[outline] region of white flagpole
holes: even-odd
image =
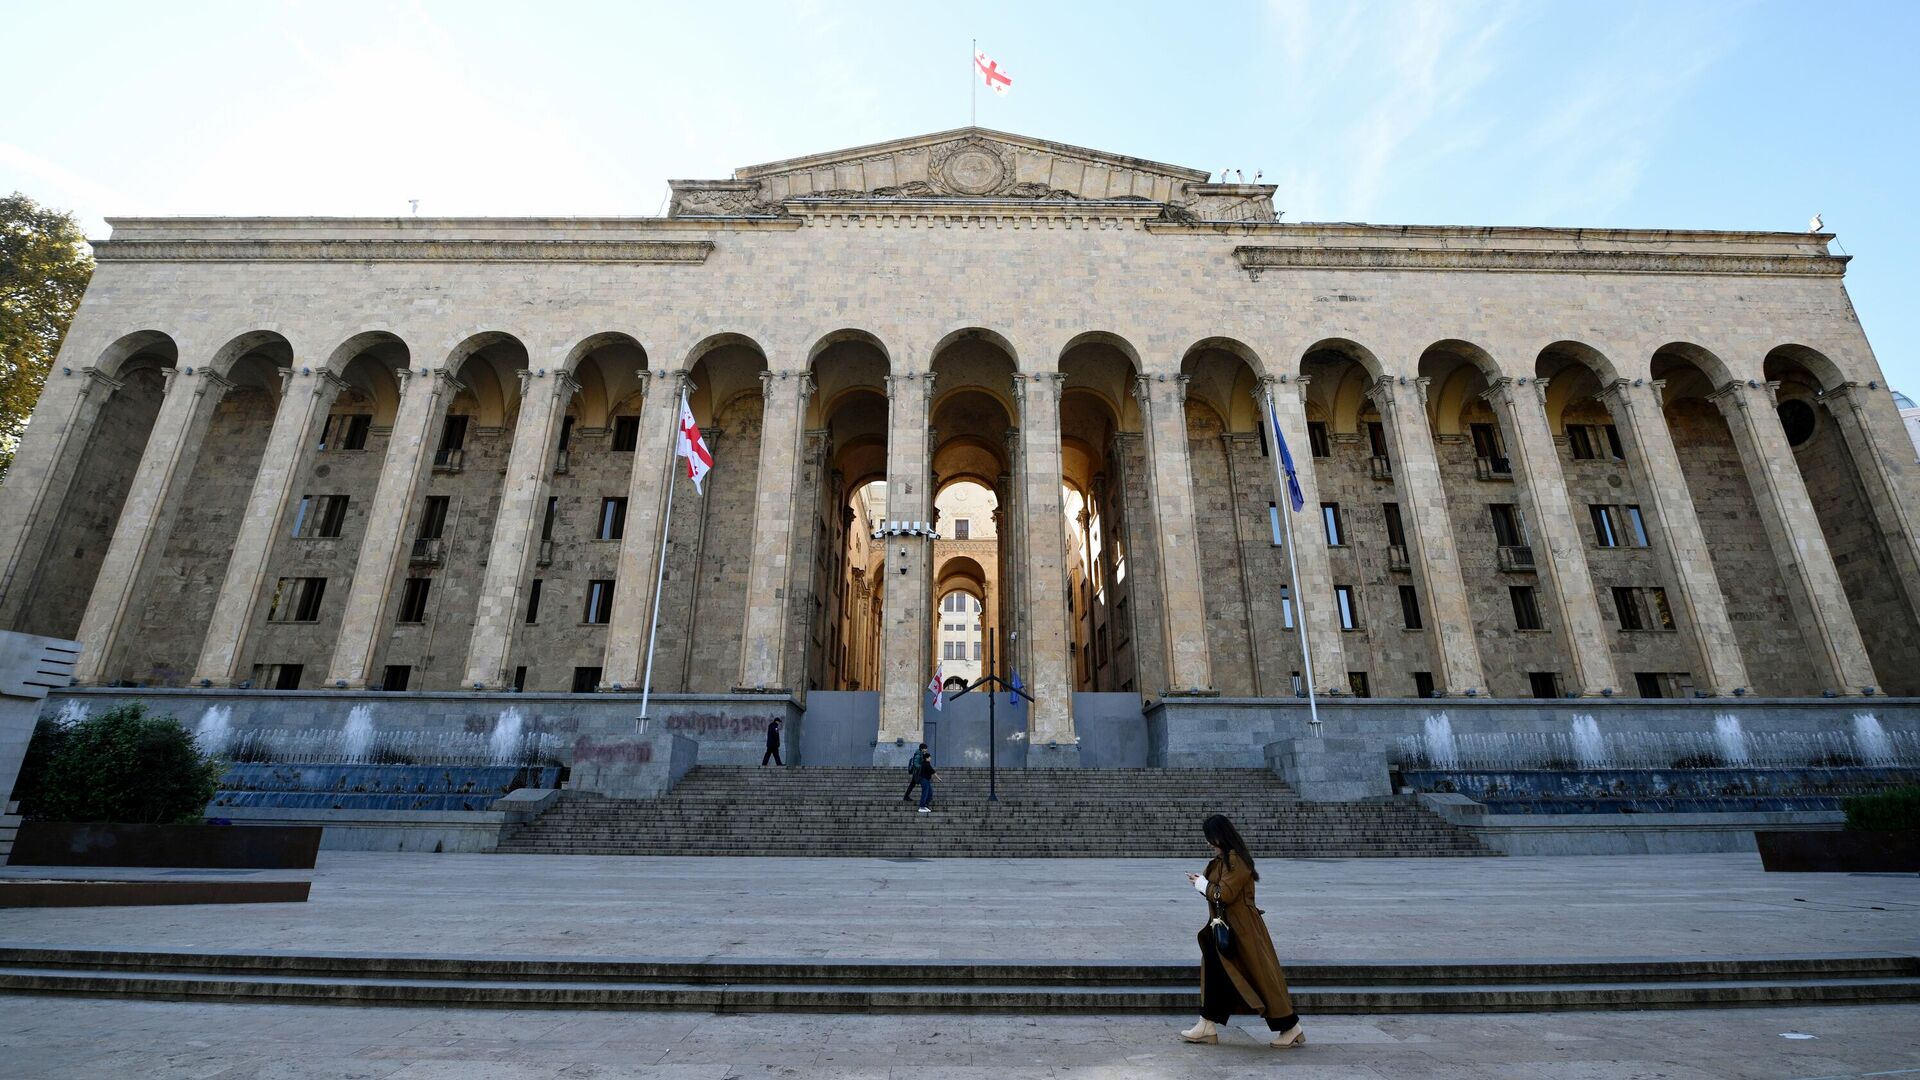
[[[1291,582],[1293,588],[1296,623],[1303,659],[1303,673],[1309,706],[1311,727],[1317,734],[1321,722],[1318,718],[1309,639],[1306,629],[1305,591],[1301,587],[1291,523],[1292,517],[1292,499],[1278,442],[1280,435],[1276,409],[1270,391],[1264,394],[1270,429],[1275,433],[1275,443],[1271,452],[1279,485],[1278,496],[1282,517],[1285,547],[1288,555]]]
[[[977,87],[976,72],[978,51],[977,38],[971,40],[969,64],[970,106],[970,117],[969,126],[977,126]]]
[[[643,681],[643,693],[639,719],[645,721],[648,716],[652,670],[656,646],[658,620],[670,531],[674,492],[677,486],[679,435],[669,444],[673,450],[668,480],[669,487],[661,532],[662,536],[656,572],[655,593],[653,599],[648,644]],[[679,431],[681,411],[677,410],[673,413],[675,430]],[[687,401],[687,390],[683,384],[682,395],[683,410]]]

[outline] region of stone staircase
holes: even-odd
[[[1206,853],[1199,823],[1212,812],[1232,818],[1257,859],[1494,855],[1469,833],[1404,800],[1307,803],[1269,771],[1260,769],[1002,770],[998,778],[998,801],[989,802],[986,769],[942,769],[935,786],[935,813],[921,816],[903,797],[905,769],[697,767],[668,796],[653,800],[619,800],[572,794],[536,820],[512,831],[497,851],[526,854],[790,856],[797,857],[1190,857]]]

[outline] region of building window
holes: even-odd
[[[612,432],[611,448],[612,452],[630,453],[636,450],[638,431],[638,416],[616,416],[614,420]]]
[[[535,578],[531,582],[528,595],[528,602],[525,621],[528,625],[537,624],[543,589],[543,579]]]
[[[1289,584],[1282,584],[1278,587],[1283,629],[1293,629],[1295,625],[1294,608]]]
[[[256,664],[253,669],[253,687],[260,689],[285,690],[298,690],[305,666],[301,664]]]
[[[571,687],[571,693],[593,693],[597,691],[602,677],[602,667],[575,667]]]
[[[1509,591],[1517,630],[1539,630],[1543,628],[1533,586],[1510,586]]]
[[[550,496],[547,501],[543,521],[541,538],[543,542],[553,540],[553,532],[556,521],[558,497]]]
[[[1102,626],[1097,629],[1095,639],[1095,657],[1097,663],[1104,666],[1108,660],[1108,630],[1106,626]],[[979,659],[977,643],[975,659]]]
[[[1589,508],[1597,544],[1601,547],[1618,547],[1618,539],[1615,532],[1609,506],[1593,504]]]
[[[1625,509],[1630,532],[1636,547],[1648,547],[1650,542],[1641,509],[1638,505],[1627,505]]]
[[[337,538],[341,536],[349,497],[345,495],[303,496],[297,509],[292,535],[298,538]]]
[[[278,579],[271,601],[268,618],[269,622],[318,622],[326,584],[326,578],[291,577]]]
[[[404,582],[398,622],[408,624],[416,624],[425,622],[427,610],[427,602],[432,579],[421,577],[410,577]]]
[[[450,506],[450,497],[444,495],[428,496],[425,502],[418,534],[420,539],[438,539],[443,537]]]
[[[528,667],[524,665],[516,667],[512,685],[514,692],[524,692],[528,675]]]
[[[364,450],[372,419],[371,415],[361,414],[329,415],[324,424],[318,450]]]
[[[1327,544],[1334,547],[1342,546],[1344,542],[1342,524],[1339,505],[1335,503],[1323,503],[1322,508]]]
[[[972,660],[977,662],[982,660],[982,646],[980,641],[974,640],[972,643]],[[1104,636],[1104,627],[1101,632]]]
[[[1473,423],[1469,425],[1471,439],[1478,459],[1503,460],[1503,456],[1500,452],[1500,443],[1494,425],[1486,423]]]
[[[1607,445],[1612,458],[1616,461],[1624,461],[1624,450],[1616,425],[1608,424],[1601,426],[1604,433]]]
[[[1647,547],[1649,542],[1640,508],[1636,505],[1621,506],[1617,505],[1591,504],[1589,508],[1597,544],[1602,547],[1630,546]]]
[[[1399,594],[1402,610],[1404,628],[1410,630],[1419,630],[1423,627],[1416,589],[1413,585],[1399,585]]]
[[[439,446],[440,451],[457,451],[463,449],[469,423],[469,417],[462,415],[451,415],[446,418]]]
[[[1367,672],[1350,671],[1348,675],[1350,689],[1354,697],[1366,698],[1371,696]]]
[[[628,501],[627,497],[603,497],[596,535],[597,540],[618,540],[624,537],[624,522]]]
[[[953,536],[954,540],[965,540],[970,539],[970,519],[964,518],[955,518]]]
[[[1416,698],[1432,698],[1435,693],[1435,684],[1431,672],[1421,671],[1412,672]]]
[[[1403,520],[1397,503],[1385,503],[1383,508],[1388,544],[1393,547],[1404,547],[1406,543]]]
[[[1571,457],[1576,460],[1590,460],[1596,457],[1590,428],[1585,425],[1575,425],[1569,424],[1566,429]]]
[[[1268,503],[1271,538],[1272,545],[1280,547],[1283,543],[1283,527],[1280,510],[1277,503]]]
[[[404,691],[409,688],[412,665],[386,665],[382,680],[382,688],[387,691]]]
[[[1331,456],[1330,439],[1327,424],[1321,421],[1309,421],[1307,427],[1311,456],[1317,458],[1327,458]]]
[[[1488,505],[1496,538],[1496,543],[1502,547],[1524,546],[1526,542],[1522,520],[1517,508],[1514,504],[1493,503]]]
[[[1336,585],[1335,592],[1341,628],[1350,631],[1359,629],[1359,613],[1353,587],[1344,585]]]
[[[1675,626],[1664,588],[1660,587],[1614,587],[1612,591],[1621,630],[1673,630]]]
[[[1555,672],[1528,672],[1531,695],[1536,698],[1560,698],[1561,694],[1559,674]]]
[[[610,579],[597,579],[589,582],[583,621],[588,624],[607,624],[610,620],[614,586],[614,581]]]
[[[1366,428],[1371,456],[1378,458],[1388,458],[1388,453],[1387,443],[1383,423],[1375,421],[1366,422]]]
[[[1636,672],[1634,676],[1638,695],[1644,698],[1661,698],[1665,696],[1662,685],[1662,680],[1659,673],[1645,672]]]

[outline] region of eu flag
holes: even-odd
[[[1298,513],[1304,509],[1305,499],[1297,478],[1295,466],[1286,441],[1277,422],[1277,416],[1269,400],[1269,421],[1284,471],[1289,498],[1293,512]]]

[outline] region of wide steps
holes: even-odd
[[[566,957],[370,956],[184,951],[162,952],[31,946],[0,948],[0,993],[80,995],[198,1000],[521,1008],[692,1009],[726,1012],[806,1011],[1118,1012],[1190,1013],[1198,1008],[1196,964],[744,960],[612,960]],[[1893,954],[1864,955],[1542,961],[1309,962],[1286,965],[1295,1005],[1302,1013],[1458,1012],[1920,1002],[1920,957]]]
[[[511,854],[692,855],[860,857],[1173,857],[1203,852],[1198,825],[1209,814],[1226,813],[1239,827],[1258,857],[1399,857],[1490,854],[1472,835],[1407,802],[1306,803],[1268,770],[1007,770],[991,780],[984,769],[943,769],[935,785],[935,814],[921,815],[904,799],[906,772],[891,768],[696,767],[668,796],[650,800],[616,800],[572,794],[534,822],[511,831],[497,850]]]

